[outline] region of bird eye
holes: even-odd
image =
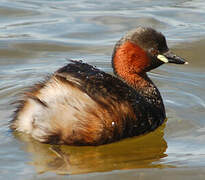
[[[159,51],[153,48],[150,48],[149,51],[150,54],[154,56],[155,56],[159,54]]]

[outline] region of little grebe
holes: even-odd
[[[166,42],[165,37],[160,33],[151,28],[140,27],[132,31],[128,32],[123,38],[118,41],[114,49],[112,60],[112,64],[116,77],[106,73],[92,66],[80,61],[73,61],[58,70],[49,78],[43,83],[36,84],[30,91],[25,93],[24,99],[20,102],[10,126],[14,130],[30,134],[33,138],[41,142],[53,144],[86,145],[100,145],[116,141],[123,138],[144,134],[154,130],[162,124],[166,118],[164,105],[160,93],[157,88],[145,73],[165,63],[187,64],[183,59],[171,53],[168,48]]]

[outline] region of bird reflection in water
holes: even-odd
[[[53,172],[60,174],[79,174],[93,172],[102,172],[106,171],[127,169],[146,168],[160,168],[169,167],[169,165],[163,164],[162,159],[167,156],[165,152],[167,148],[167,144],[164,138],[164,133],[165,123],[155,131],[148,134],[137,137],[129,138],[118,142],[105,145],[97,146],[66,146],[64,145],[60,146],[44,144],[38,142],[34,140],[28,136],[24,134],[19,133],[15,133],[15,136],[22,141],[24,141],[23,149],[30,154],[32,160],[29,164],[34,165],[38,173]]]

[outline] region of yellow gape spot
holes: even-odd
[[[168,63],[168,59],[164,56],[162,55],[158,55],[157,58],[165,63]]]

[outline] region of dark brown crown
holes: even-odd
[[[168,50],[166,40],[163,34],[151,28],[145,27],[139,27],[135,29],[130,31],[116,43],[115,49],[117,48],[124,43],[124,42],[129,41],[135,44],[136,44],[145,50],[147,50],[151,48],[153,48],[159,51],[160,52],[164,52]]]

